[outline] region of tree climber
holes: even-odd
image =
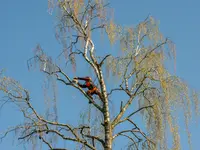
[[[86,92],[89,97],[93,100],[93,99],[92,95],[96,94],[96,96],[97,94],[102,102],[102,97],[100,92],[98,88],[96,87],[92,81],[93,80],[89,77],[76,77],[73,79],[73,83],[74,82],[80,86],[82,88],[88,88],[88,91]],[[83,84],[81,84],[77,81],[79,80],[83,80],[86,82]],[[91,103],[90,100],[89,103]]]

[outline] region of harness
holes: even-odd
[[[96,88],[96,87],[92,82],[88,81],[87,80],[85,84],[89,90],[93,90],[92,89]]]

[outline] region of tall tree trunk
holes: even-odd
[[[104,149],[107,150],[111,150],[112,148],[112,133],[110,119],[109,115],[109,111],[108,102],[104,102],[104,125],[105,139],[105,144]]]
[[[104,124],[105,139],[105,143],[104,148],[106,150],[112,150],[112,131],[111,127],[110,118],[109,108],[107,95],[106,88],[103,77],[102,71],[100,67],[98,67],[99,73],[100,82],[102,94],[103,94],[103,108]]]

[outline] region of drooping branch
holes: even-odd
[[[133,141],[134,147],[135,145],[136,150],[139,150],[137,144],[137,142],[131,137],[125,134],[121,133],[120,134],[120,135],[125,137],[128,138],[132,143]]]
[[[93,140],[96,140],[102,144],[103,147],[105,144],[104,140],[97,136],[86,134],[84,133],[84,129],[86,128],[82,128],[80,131],[81,135],[85,137],[89,138]]]
[[[11,127],[5,131],[0,133],[0,141],[1,141],[10,133],[22,128],[24,128],[24,126],[22,125],[20,125],[16,127]]]
[[[65,85],[69,85],[74,87],[80,91],[96,108],[102,112],[102,108],[91,99],[85,92],[82,88],[73,82],[72,81],[66,73],[65,75],[65,71],[64,73],[61,68],[57,65],[52,63],[53,62],[48,61],[49,57],[48,59],[47,56],[43,59],[43,57],[39,55],[36,55],[37,60],[42,63],[44,63],[44,69],[42,71],[47,74],[51,76],[51,75],[55,75],[58,81],[59,81],[65,84]],[[97,73],[98,75],[98,71],[94,63],[91,62],[87,57],[87,50],[85,50],[85,53],[80,52],[78,53],[82,53],[84,57],[88,62],[90,64],[93,66]],[[52,65],[50,66],[53,66],[53,71],[50,70],[52,69],[46,69],[46,67],[48,63]],[[89,40],[86,44],[85,48],[87,49],[88,47]],[[63,76],[66,79],[62,79],[59,75],[59,74]],[[30,58],[29,61],[31,61]]]
[[[134,132],[138,132],[146,139],[151,143],[154,145],[156,145],[154,141],[153,141],[149,138],[147,137],[145,133],[141,131],[141,130],[132,120],[128,119],[127,120],[133,125],[134,125],[135,128],[139,130],[135,130]]]
[[[101,67],[106,59],[110,56],[112,55],[110,54],[109,54],[105,56],[99,64],[100,68]]]
[[[120,135],[124,133],[129,133],[130,132],[131,133],[132,131],[133,133],[136,128],[134,128],[130,130],[123,130],[119,132],[113,136],[113,140]]]
[[[83,89],[78,85],[73,82],[72,81],[58,66],[57,67],[59,70],[56,72],[54,73],[53,71],[53,75],[55,75],[58,81],[59,81],[65,84],[65,85],[69,85],[74,87],[80,91],[89,101],[90,102],[99,110],[102,112],[103,111],[101,107],[96,103],[95,104],[95,100],[94,102]],[[67,83],[64,79],[60,78],[58,74],[56,73],[59,73],[63,75],[67,80],[68,81]],[[50,73],[46,72],[44,73],[48,73],[46,74],[51,75]]]
[[[113,136],[113,140],[119,136],[124,136],[128,138],[132,141],[135,146],[136,144],[137,143],[138,143],[142,141],[143,139],[138,137],[136,134],[141,134],[139,135],[143,136],[143,138],[149,142],[154,146],[155,146],[155,142],[153,141],[148,137],[147,137],[145,133],[141,131],[141,130],[134,122],[129,119],[127,119],[134,127],[133,129],[127,130],[123,130],[117,133]],[[128,135],[127,134],[127,133],[131,133],[137,140],[137,142],[135,140],[132,136]]]
[[[35,134],[39,134],[41,139],[42,139],[41,133],[46,133],[46,132],[50,133],[54,133],[59,136],[63,138],[61,139],[68,140],[69,140],[80,143],[85,145],[89,148],[95,150],[95,148],[86,141],[81,138],[79,134],[78,135],[75,129],[68,124],[64,124],[52,121],[47,120],[40,116],[31,104],[30,102],[30,98],[29,93],[28,91],[22,88],[20,89],[24,92],[25,96],[19,96],[15,95],[10,92],[8,94],[9,97],[18,103],[25,103],[27,107],[25,110],[23,109],[21,109],[26,118],[29,118],[32,122],[32,123],[36,125],[32,126],[37,129],[35,129],[21,137],[18,139],[27,139],[33,135]],[[64,135],[57,131],[49,128],[48,125],[50,125],[58,127],[63,127],[67,129],[71,132],[74,137],[74,138],[69,137],[65,137]],[[10,132],[14,131],[20,127],[22,130],[24,127],[25,131],[31,129],[31,125],[28,129],[26,126],[20,126],[18,127],[13,129],[6,132],[2,138],[4,137]],[[24,111],[27,110],[27,112],[29,108],[30,109],[34,115],[30,118]],[[47,144],[48,146],[52,148],[44,138],[43,142]],[[35,117],[34,116],[37,118],[37,121],[36,119],[32,119]],[[17,100],[14,100],[15,99]],[[46,128],[43,128],[44,127]]]

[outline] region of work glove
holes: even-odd
[[[78,83],[77,77],[76,77],[74,78],[73,78],[72,82],[76,83],[77,85]]]

